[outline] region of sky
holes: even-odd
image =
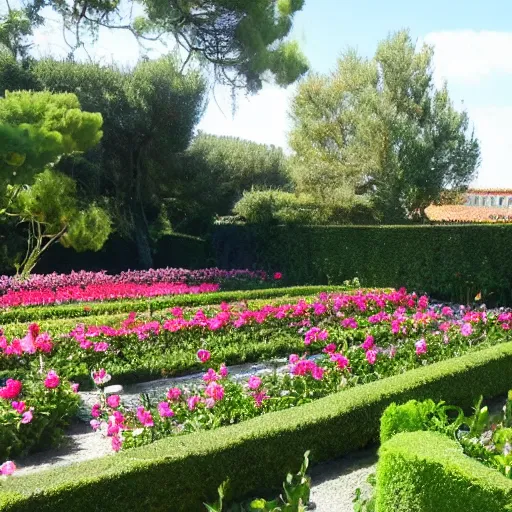
[[[341,52],[352,46],[367,58],[373,55],[378,43],[396,30],[409,29],[412,37],[420,44],[427,42],[435,47],[435,82],[440,85],[446,80],[454,105],[460,109],[466,109],[481,145],[482,163],[474,187],[512,187],[511,157],[512,83],[512,2],[508,0],[431,0],[424,2],[404,0],[307,0],[304,9],[296,15],[291,37],[297,40],[309,60],[312,71],[326,73],[333,69]],[[280,146],[287,150],[287,133],[290,128],[288,108],[296,86],[285,89],[266,84],[257,95],[238,97],[236,111],[233,116],[230,90],[219,86],[214,89],[198,129],[212,134],[236,136],[262,143]],[[139,56],[139,48],[132,35],[124,31],[108,31],[104,30],[90,53],[93,58],[108,62],[114,60],[123,64],[134,64]],[[52,19],[56,15],[49,13],[47,24],[35,33],[36,55],[64,55],[67,51],[61,35]]]

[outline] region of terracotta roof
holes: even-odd
[[[484,195],[489,194],[499,194],[508,195],[512,194],[512,189],[508,188],[489,188],[487,189],[483,188],[481,189],[473,188],[467,190],[467,193],[472,194],[480,194]]]
[[[440,206],[432,205],[426,208],[425,212],[429,220],[435,222],[456,222],[479,223],[512,222],[512,209],[495,207],[483,207],[460,205],[442,205]]]

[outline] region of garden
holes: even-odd
[[[390,404],[415,399],[445,400],[467,411],[476,395],[492,397],[506,393],[512,380],[512,311],[446,304],[405,289],[362,289],[357,279],[335,286],[282,286],[286,276],[279,272],[210,269],[189,271],[168,268],[119,274],[81,272],[64,275],[33,275],[27,280],[2,277],[0,357],[1,466],[0,501],[3,510],[55,510],[65,501],[67,510],[84,510],[94,504],[99,493],[108,492],[113,500],[102,509],[106,511],[140,498],[143,485],[155,489],[140,502],[140,509],[202,510],[217,498],[217,488],[229,480],[230,494],[235,501],[260,492],[271,496],[287,473],[297,468],[305,451],[314,464],[339,457],[378,440],[381,415]],[[23,472],[24,462],[30,454],[50,454],[70,442],[69,425],[86,422],[92,434],[109,443],[111,455],[90,453],[86,460]],[[511,407],[507,405],[507,419],[493,442],[494,461],[504,457],[502,463],[483,461],[507,478],[510,474],[508,436]],[[495,428],[479,417],[463,444],[465,451],[481,459],[491,443],[479,445],[468,440],[475,436],[496,436]],[[402,485],[380,475],[395,441],[382,436],[383,444],[377,475],[377,504],[381,486]],[[395,411],[395,433],[407,430],[414,421]],[[428,423],[444,433],[461,431],[462,419],[443,428],[440,421]],[[301,499],[290,510],[306,507],[305,488],[299,484]],[[268,510],[276,510],[285,503],[268,500]]]

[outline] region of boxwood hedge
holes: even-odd
[[[512,343],[505,343],[497,346],[341,392],[300,407],[264,415],[240,424],[209,431],[169,438],[115,455],[60,468],[56,468],[30,475],[10,478],[0,484],[0,509],[11,512],[48,512],[117,511],[121,509],[133,511],[162,511],[190,512],[203,510],[202,502],[215,499],[217,486],[226,478],[230,479],[234,498],[240,498],[257,490],[275,488],[282,481],[282,475],[299,464],[305,450],[310,449],[313,462],[329,460],[362,447],[378,439],[379,423],[383,411],[392,402],[404,402],[413,398],[441,400],[469,407],[477,395],[494,396],[508,391],[512,377]]]
[[[443,434],[432,432],[418,431],[397,434],[380,447],[377,470],[376,507],[379,512],[438,512],[442,511],[459,512],[503,512],[512,510],[512,481],[498,472],[463,454],[461,446]]]

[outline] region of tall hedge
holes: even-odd
[[[363,286],[405,286],[410,290],[425,291],[444,299],[464,302],[471,301],[478,292],[482,292],[483,300],[488,304],[512,304],[512,266],[509,262],[512,245],[512,225],[402,226],[344,226],[258,227],[226,225],[216,227],[213,238],[218,264],[226,268],[258,268],[282,271],[287,283],[302,284],[335,284],[358,276]]]

